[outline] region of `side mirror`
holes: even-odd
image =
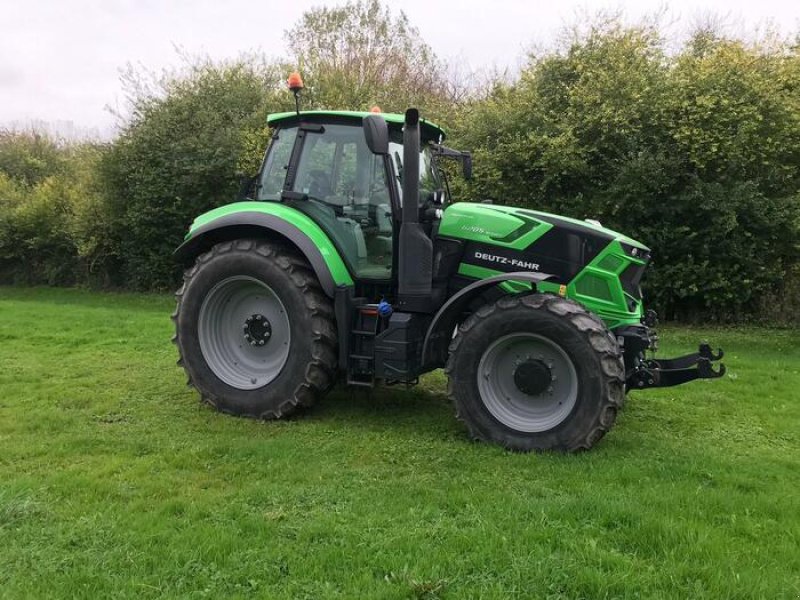
[[[389,136],[387,123],[383,117],[377,114],[371,114],[363,118],[363,129],[366,143],[369,149],[373,154],[380,155],[387,155],[389,152]]]
[[[471,153],[467,152],[462,152],[462,166],[463,176],[465,180],[471,180],[473,175],[472,158]]]

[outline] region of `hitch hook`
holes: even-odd
[[[726,372],[726,368],[724,364],[718,364],[718,370],[714,371],[710,358],[702,357],[698,360],[697,367],[699,378],[719,378],[724,376]],[[713,360],[717,360],[722,357],[722,352],[720,349],[719,356]],[[701,354],[702,352],[702,345],[701,347]]]
[[[699,347],[699,357],[704,358],[711,362],[719,361],[724,355],[723,349],[718,349],[718,353],[715,355],[711,349],[710,345],[706,342],[702,342]]]

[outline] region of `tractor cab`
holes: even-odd
[[[270,115],[268,119],[273,135],[261,170],[257,178],[253,195],[255,200],[281,202],[309,216],[330,236],[356,281],[388,291],[397,280],[398,258],[397,238],[402,222],[404,158],[403,128],[405,115],[340,111],[305,111],[301,113],[290,112]],[[432,224],[448,201],[448,188],[443,174],[436,163],[441,156],[464,158],[470,155],[443,148],[441,144],[446,134],[435,124],[420,119],[419,126],[420,141],[418,155],[417,209],[430,237]],[[379,128],[383,146],[378,153],[374,152],[377,139],[364,134]]]

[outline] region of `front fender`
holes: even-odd
[[[333,297],[336,286],[353,286],[353,280],[338,250],[328,235],[310,218],[298,210],[280,203],[256,202],[249,201],[230,204],[205,213],[195,220],[184,242],[175,252],[176,259],[186,265],[217,243],[247,237],[272,237],[291,244],[308,260],[326,294]]]
[[[422,363],[426,368],[442,366],[446,362],[447,350],[452,334],[462,314],[472,301],[490,288],[506,281],[516,281],[530,283],[535,287],[536,283],[552,278],[550,274],[525,271],[506,273],[475,281],[455,294],[441,307],[432,320],[425,337],[422,352]]]

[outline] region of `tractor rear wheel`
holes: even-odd
[[[624,366],[618,344],[603,323],[578,303],[554,295],[531,294],[510,296],[480,308],[461,324],[451,345],[446,371],[449,379],[448,392],[455,404],[458,418],[464,421],[473,439],[498,443],[515,451],[552,450],[569,452],[589,449],[612,427],[624,398]]]
[[[316,277],[305,260],[283,247],[266,241],[238,240],[218,244],[199,257],[194,266],[185,272],[183,284],[176,294],[177,306],[173,318],[176,328],[175,342],[189,383],[199,391],[203,400],[224,412],[243,416],[274,419],[289,415],[299,406],[308,406],[331,387],[336,373],[336,333],[331,303],[321,290]]]

